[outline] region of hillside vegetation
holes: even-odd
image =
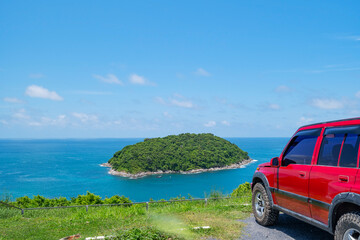
[[[124,171],[128,173],[134,174],[142,172],[171,171],[188,171],[196,169],[207,169],[217,167],[222,167],[241,162],[245,160],[249,159],[248,153],[243,151],[237,146],[222,138],[209,134],[195,134],[185,133],[187,134],[173,135],[161,138],[146,139],[142,142],[127,146],[115,153],[113,157],[108,162],[115,171]]]

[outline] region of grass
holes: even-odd
[[[33,239],[40,240],[57,239],[76,234],[80,234],[82,238],[94,236],[109,235],[117,236],[117,239],[205,239],[209,238],[224,239],[237,239],[241,234],[242,223],[238,219],[246,218],[249,214],[251,210],[251,205],[243,205],[250,203],[250,194],[246,194],[244,198],[234,198],[218,200],[210,200],[206,205],[203,201],[164,203],[151,203],[147,212],[144,205],[135,205],[128,207],[91,207],[88,212],[83,208],[54,209],[50,210],[36,210],[26,211],[23,217],[21,211],[4,207],[0,207],[0,240],[11,239]],[[199,226],[210,226],[210,229],[200,229],[196,230],[193,228]]]

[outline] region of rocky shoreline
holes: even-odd
[[[142,172],[135,174],[128,173],[124,171],[120,171],[120,172],[113,169],[111,165],[107,163],[100,164],[100,166],[110,168],[108,172],[108,173],[112,175],[124,177],[128,177],[130,179],[135,179],[140,178],[151,175],[158,175],[175,173],[186,174],[195,174],[205,172],[216,171],[230,169],[234,169],[241,168],[250,163],[254,161],[254,160],[250,158],[248,159],[243,161],[239,163],[232,164],[228,166],[211,168],[207,169],[196,169],[188,171],[160,171],[162,170],[155,172]]]

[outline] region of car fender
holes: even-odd
[[[272,195],[270,189],[269,183],[266,177],[263,173],[259,172],[255,172],[253,176],[252,184],[253,183],[254,183],[256,178],[259,178],[262,182],[263,183],[268,196],[270,201],[270,206],[273,207],[273,202]]]

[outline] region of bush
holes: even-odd
[[[87,194],[85,195],[78,195],[78,197],[74,198],[72,198],[71,202],[76,205],[90,205],[101,204],[103,203],[100,196],[94,194],[87,191]]]
[[[15,204],[17,206],[23,208],[27,208],[36,207],[38,206],[34,206],[33,200],[28,197],[29,196],[25,196],[23,197],[17,198]]]
[[[242,184],[240,184],[236,189],[235,188],[231,194],[232,197],[240,197],[247,196],[251,195],[251,184],[247,182],[246,182]]]
[[[214,189],[210,191],[210,194],[205,193],[205,197],[208,198],[216,198],[214,199],[226,197],[226,195],[225,195],[220,191],[218,190],[214,190]]]
[[[94,194],[87,191],[86,195],[78,195],[76,198],[74,197],[69,200],[64,197],[55,198],[51,199],[38,195],[33,197],[33,200],[27,196],[17,198],[15,202],[9,202],[21,208],[27,208],[50,207],[62,206],[79,205],[84,205],[107,204],[112,204],[131,203],[130,199],[123,196],[115,195],[110,198],[105,198],[103,201],[100,196]]]
[[[130,199],[123,196],[115,195],[110,198],[105,198],[104,200],[104,204],[116,204],[127,203],[131,203]]]

